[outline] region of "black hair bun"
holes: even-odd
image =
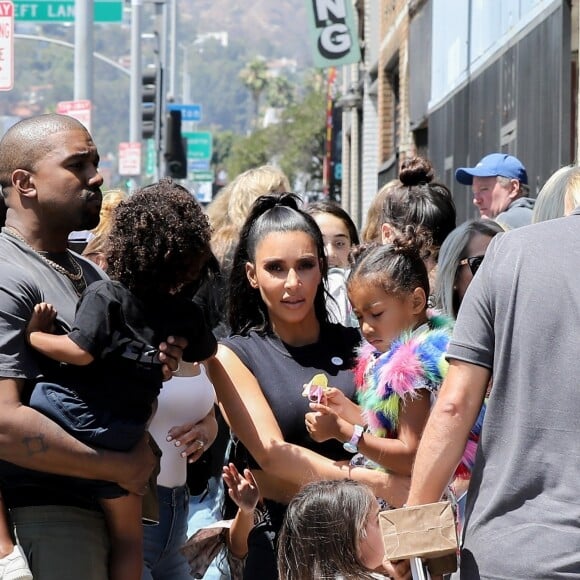
[[[429,160],[421,157],[415,157],[404,161],[401,167],[399,178],[404,186],[412,186],[429,183],[433,180],[434,174],[433,167]]]

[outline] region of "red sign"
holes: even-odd
[[[90,133],[91,129],[91,111],[92,105],[90,100],[77,100],[73,101],[62,101],[57,103],[56,113],[70,116],[81,122]]]
[[[141,174],[141,142],[123,142],[119,144],[119,174],[123,176],[136,176]]]
[[[2,0],[0,3],[0,91],[7,91],[13,89],[14,73],[14,6],[12,1],[6,1]]]

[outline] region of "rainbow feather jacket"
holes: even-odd
[[[357,388],[357,398],[370,431],[374,436],[386,438],[396,438],[401,406],[419,395],[418,390],[426,389],[435,396],[440,388],[448,369],[448,363],[445,357],[453,328],[453,320],[433,310],[428,310],[428,324],[414,331],[406,331],[394,341],[388,351],[381,353],[369,344],[365,342],[358,352],[358,358],[355,370],[355,381]],[[469,478],[472,470],[484,412],[483,408],[470,434],[464,454],[455,474],[456,477]]]

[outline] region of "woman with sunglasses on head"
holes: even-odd
[[[494,236],[505,231],[496,221],[485,219],[474,219],[463,223],[447,236],[440,249],[436,287],[436,306],[450,316],[456,319],[465,294],[484,258],[486,250]],[[458,501],[458,518],[461,526],[463,519],[467,490],[470,478],[465,473],[462,479],[457,478],[453,484],[453,489]],[[478,438],[485,413],[485,402],[472,432],[473,438]]]
[[[355,389],[352,368],[360,336],[357,330],[328,322],[324,287],[327,265],[321,232],[311,216],[298,209],[298,198],[291,193],[261,197],[256,201],[242,230],[232,267],[229,302],[229,317],[233,335],[220,344],[216,360],[210,363],[211,374],[221,406],[233,432],[248,451],[248,462],[264,497],[268,516],[251,531],[244,578],[265,580],[278,578],[275,555],[276,539],[288,502],[303,484],[315,480],[353,478],[369,484],[375,494],[385,497],[395,506],[405,502],[407,479],[363,468],[349,468],[348,461],[352,456],[337,440],[318,444],[309,436],[304,419],[309,403],[303,395],[303,387],[314,375],[323,373],[331,385],[352,399]]]

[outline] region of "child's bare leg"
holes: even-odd
[[[142,518],[142,497],[132,494],[113,499],[100,499],[109,531],[111,548],[111,557],[109,566],[110,572],[110,580],[141,580],[143,561],[143,538],[141,516]]]

